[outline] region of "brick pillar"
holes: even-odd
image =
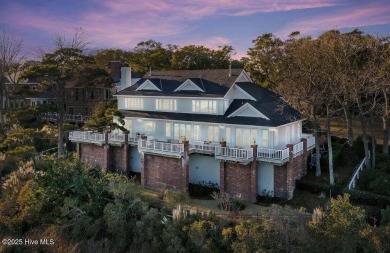
[[[184,150],[182,159],[181,178],[181,185],[180,190],[184,192],[188,192],[189,182],[189,141],[187,140],[182,141],[182,142]]]
[[[257,202],[258,190],[258,179],[257,160],[257,144],[254,144],[250,146],[253,150],[253,160],[251,163],[250,168],[251,172],[250,193],[250,200],[252,203],[256,203]]]
[[[144,152],[142,152],[140,153],[141,167],[141,184],[142,186],[146,186],[146,181],[147,177],[145,167],[145,156]]]
[[[78,159],[81,159],[82,154],[81,147],[81,143],[77,142],[76,144],[77,156]]]
[[[225,193],[225,187],[226,173],[225,162],[222,160],[220,160],[220,191],[221,193]]]
[[[104,144],[104,148],[103,146],[104,152],[104,162],[103,169],[107,172],[110,167],[110,146],[108,144]]]
[[[220,143],[221,147],[226,147],[226,141],[222,140]]]
[[[307,174],[307,167],[309,152],[307,149],[307,139],[302,138],[301,140],[303,143],[303,158],[302,156],[303,161],[302,165],[303,165],[301,177],[302,176]]]
[[[129,165],[129,145],[128,140],[129,136],[129,132],[125,132],[124,135],[124,146],[123,150],[124,154],[123,156],[124,162],[124,172],[128,175],[130,170]]]
[[[291,199],[293,196],[293,192],[295,188],[294,168],[294,164],[293,159],[294,161],[293,152],[293,144],[288,144],[287,147],[289,150],[289,163],[288,161],[286,168],[287,170],[286,187],[287,185],[286,194],[287,199]]]

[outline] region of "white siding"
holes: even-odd
[[[274,196],[274,168],[272,164],[268,163],[258,163],[258,169],[257,167],[258,173],[258,195],[269,195]]]
[[[200,98],[194,98],[160,97],[157,98],[153,97],[137,97],[139,98],[143,98],[143,104],[144,108],[142,109],[138,109],[136,110],[149,111],[156,111],[156,99],[167,99],[167,98],[176,100],[177,112],[184,113],[188,113],[199,114],[199,112],[193,112],[192,109],[192,101],[195,100],[209,100],[216,101],[216,112],[214,113],[206,113],[208,114],[223,115],[225,111],[224,108],[224,100],[222,99],[218,99],[212,98],[214,99]],[[118,109],[129,110],[131,109],[127,108],[126,107],[125,100],[126,96],[118,96]]]
[[[212,182],[220,185],[220,162],[213,157],[196,154],[191,154],[189,160],[189,182],[195,184],[203,181],[206,182]]]

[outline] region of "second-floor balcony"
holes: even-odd
[[[221,144],[219,143],[209,143],[202,141],[193,141],[195,142],[190,142],[189,147],[189,152],[192,153],[211,154],[213,154],[213,156],[216,152],[216,148],[221,147]]]
[[[73,131],[69,133],[69,140],[76,142],[80,142],[93,143],[101,145],[105,143],[105,135],[101,133],[97,133],[86,131]]]
[[[279,164],[283,164],[289,161],[289,150],[288,148],[282,149],[262,148],[260,146],[257,150],[257,160],[267,162]]]
[[[184,152],[184,144],[180,143],[172,143],[159,141],[149,140],[145,140],[139,139],[138,142],[138,150],[147,153],[162,155],[175,157],[179,157],[183,156]]]
[[[76,114],[78,115],[70,114],[65,114],[64,117],[64,121],[71,122],[84,122],[89,119],[89,116],[87,116]],[[46,113],[41,113],[41,118],[42,120],[57,121],[59,118],[59,114],[55,112],[50,112]]]
[[[216,159],[232,161],[247,164],[253,160],[253,149],[251,148],[244,149],[240,148],[222,147],[216,147],[215,150],[215,157]]]

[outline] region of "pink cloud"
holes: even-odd
[[[287,26],[275,33],[276,35],[284,38],[294,31],[300,31],[304,35],[309,35],[314,32],[323,31],[331,29],[352,28],[358,28],[368,26],[377,25],[390,24],[390,17],[388,14],[390,11],[390,4],[384,5],[371,5],[345,9],[336,13],[330,13],[325,15],[321,15],[313,18],[301,20],[300,21],[291,23]]]

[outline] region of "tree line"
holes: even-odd
[[[373,120],[378,117],[382,118],[383,141],[383,153],[388,154],[388,149],[390,113],[389,109],[390,103],[390,78],[389,74],[390,66],[390,37],[365,34],[359,30],[343,33],[334,29],[321,34],[318,38],[312,38],[308,36],[300,36],[299,32],[292,33],[287,39],[283,40],[270,33],[259,36],[253,41],[254,46],[248,50],[248,59],[245,66],[256,82],[276,92],[303,114],[313,123],[312,131],[317,138],[319,129],[319,116],[325,116],[325,127],[329,150],[329,164],[330,184],[334,185],[330,121],[339,115],[343,115],[348,134],[348,142],[353,146],[355,126],[353,124],[353,116],[356,115],[360,122],[366,159],[370,160],[369,165],[375,168],[375,139],[373,129]],[[317,139],[316,144],[317,155],[316,168],[316,174],[321,175],[319,148]],[[370,148],[373,155],[369,155]]]

